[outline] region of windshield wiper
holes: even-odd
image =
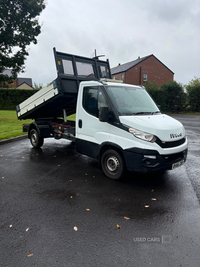
[[[154,112],[150,113],[153,115],[157,114],[161,114],[161,112],[159,111]]]
[[[159,111],[155,111],[157,112],[138,112],[131,114],[135,116],[136,115],[153,115],[162,113]]]
[[[144,115],[153,114],[150,112],[137,112],[132,114],[135,116],[136,115]]]

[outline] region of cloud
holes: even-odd
[[[54,46],[59,51],[89,57],[97,50],[97,54],[105,55],[105,59],[109,58],[111,67],[131,61],[135,59],[139,56],[143,57],[148,55],[153,54],[175,73],[175,79],[179,82],[186,84],[195,76],[200,77],[200,68],[199,64],[200,60],[200,4],[199,0],[193,0],[189,1],[183,0],[123,0],[86,0],[88,1],[76,0],[72,1],[66,0],[48,0],[48,4],[39,19],[42,24],[42,32],[38,38],[38,44],[29,46],[29,56],[26,63],[26,72],[20,76],[32,77],[35,82],[46,84],[56,78],[56,69],[52,50]]]

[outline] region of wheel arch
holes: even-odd
[[[28,135],[29,140],[30,138],[30,133],[32,129],[34,129],[38,132],[39,138],[40,136],[40,130],[37,124],[38,123],[32,122],[30,125]]]
[[[99,154],[99,160],[101,163],[101,158],[103,154],[106,150],[111,149],[116,150],[122,157],[125,163],[125,161],[122,147],[117,144],[110,142],[104,142],[101,146]]]

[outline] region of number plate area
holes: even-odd
[[[176,163],[172,164],[172,170],[178,167],[179,167],[184,164],[184,162],[186,161],[182,160]]]

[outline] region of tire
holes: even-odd
[[[102,169],[104,173],[107,177],[112,179],[114,180],[118,180],[123,176],[125,169],[124,161],[122,157],[117,151],[112,149],[107,149],[103,154],[101,158],[101,163]]]
[[[39,136],[38,131],[36,129],[32,129],[30,132],[30,141],[33,147],[35,148],[39,148],[43,145],[44,141],[44,138],[40,137]]]

